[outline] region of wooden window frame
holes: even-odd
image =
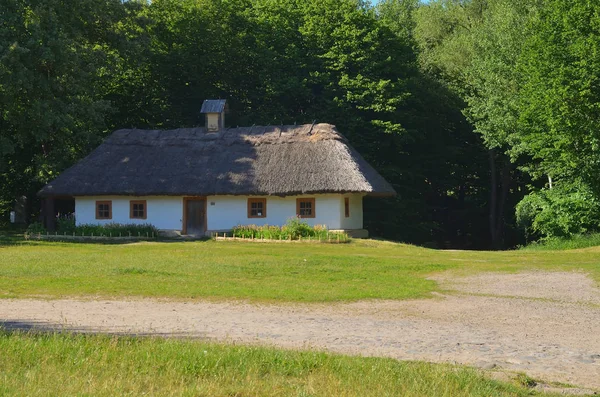
[[[345,197],[344,200],[344,212],[345,218],[349,218],[350,216],[350,199],[347,197]]]
[[[316,211],[315,198],[297,198],[296,201],[296,215],[300,218],[315,218],[316,216]],[[302,202],[310,202],[311,204],[312,211],[312,215],[301,215],[300,212],[300,203]]]
[[[148,211],[147,200],[130,200],[130,219],[139,219],[146,220]],[[142,217],[135,217],[134,214],[134,205],[138,205],[143,203],[144,207],[144,216]]]
[[[266,198],[248,198],[247,203],[247,217],[250,218],[266,218],[267,214],[267,202]],[[253,216],[251,213],[251,205],[254,203],[262,203],[263,205],[263,215],[259,216]]]
[[[103,201],[96,201],[95,204],[95,219],[98,220],[111,220],[112,218],[112,201],[110,200],[105,200]],[[99,217],[99,208],[98,210],[99,205],[108,205],[108,209],[109,215],[108,217]]]

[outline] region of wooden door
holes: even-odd
[[[185,199],[185,215],[186,213],[185,222],[186,220],[185,229],[185,233],[189,235],[205,235],[205,223],[206,215],[205,210],[206,206],[205,205],[206,201],[203,199]]]

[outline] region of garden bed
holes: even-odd
[[[103,225],[90,224],[76,225],[74,216],[57,217],[57,225],[58,231],[52,232],[47,231],[41,224],[35,223],[30,225],[24,235],[25,239],[64,241],[124,241],[153,240],[159,237],[158,230],[153,226],[149,224],[125,224],[111,223]]]
[[[57,233],[53,234],[45,233],[47,234],[39,233],[25,233],[23,237],[27,240],[36,240],[59,241],[75,241],[79,242],[92,241],[112,241],[116,242],[125,241],[133,241],[156,240],[158,236],[153,234],[148,236],[140,235],[137,236],[133,235],[120,236],[104,235],[85,235],[65,234],[67,233],[59,234]]]
[[[300,218],[296,217],[291,217],[283,226],[269,225],[239,225],[233,228],[232,232],[214,233],[211,237],[218,238],[225,240],[230,239],[245,241],[292,242],[290,241],[307,242],[334,243],[345,243],[351,241],[347,233],[328,230],[325,225],[317,225],[311,226]]]
[[[312,237],[299,237],[296,239],[272,239],[256,237],[258,238],[246,238],[227,235],[227,233],[215,233],[211,236],[213,240],[222,241],[236,241],[249,242],[272,243],[315,243],[338,244],[343,244],[348,243],[352,240],[348,236],[340,233],[333,233],[326,238]]]

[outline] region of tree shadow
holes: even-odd
[[[128,329],[124,329],[120,331],[108,328],[96,327],[77,326],[68,324],[56,323],[42,321],[13,319],[15,320],[0,320],[0,333],[7,335],[20,335],[24,334],[33,335],[51,335],[55,334],[76,335],[101,335],[127,337],[159,337],[182,338],[188,338],[193,337],[207,340],[212,339],[203,332],[157,332],[153,331],[143,332],[134,332]]]

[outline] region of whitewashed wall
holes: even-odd
[[[329,195],[314,195],[283,197],[265,196],[260,198],[267,198],[267,216],[263,218],[247,218],[247,196],[208,196],[207,201],[207,226],[209,231],[229,230],[235,226],[248,224],[263,225],[282,225],[291,217],[296,217],[296,198],[315,198],[315,218],[303,218],[309,225],[325,225],[330,229],[338,229],[347,228],[358,229],[362,228],[362,195],[347,195],[351,197],[350,204],[350,218],[344,218],[344,196],[332,194]]]
[[[222,231],[229,230],[235,226],[251,224],[260,225],[282,225],[291,217],[296,216],[296,199],[303,197],[315,198],[315,209],[316,217],[303,219],[310,225],[326,225],[330,230],[341,229],[363,229],[362,194],[343,195],[328,194],[284,197],[256,196],[267,199],[267,218],[247,218],[247,204],[248,196],[207,196],[207,231]],[[162,230],[182,230],[183,204],[183,197],[157,196],[149,197],[115,196],[103,197],[75,197],[75,204],[76,221],[78,225],[84,224],[129,223],[149,223]],[[95,202],[112,200],[112,220],[95,220]],[[147,219],[130,219],[130,200],[147,200]],[[344,197],[350,197],[350,217],[346,218],[344,211]]]
[[[108,223],[135,224],[149,223],[162,230],[182,230],[183,202],[182,197],[170,197],[166,196],[152,197],[143,197],[121,196],[111,197],[103,196],[101,197],[75,197],[75,215],[77,225],[84,224],[104,224]],[[108,220],[99,220],[95,219],[95,204],[97,200],[102,201],[112,200],[112,219]],[[130,219],[130,200],[146,200],[147,204],[147,219]]]
[[[340,229],[350,230],[363,229],[363,204],[362,206],[363,195],[355,194],[350,195],[346,195],[341,198],[341,225]],[[345,213],[344,198],[349,198],[349,203],[350,209],[348,218],[345,217]]]

